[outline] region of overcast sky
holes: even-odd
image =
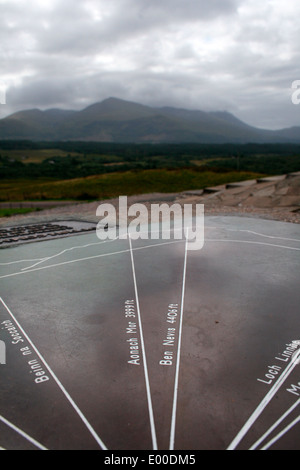
[[[0,118],[20,109],[59,107],[69,109],[79,109],[112,96],[153,106],[172,106],[206,110],[227,110],[251,125],[273,129],[300,124],[300,105],[293,105],[291,99],[293,80],[300,80],[300,0],[4,0],[0,0],[0,95],[6,88],[6,104],[0,104]]]

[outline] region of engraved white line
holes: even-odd
[[[10,428],[16,432],[27,440],[35,446],[41,450],[49,450],[41,444],[36,440],[23,431],[19,428],[6,419],[2,416],[0,414],[0,421],[1,421]]]
[[[23,263],[27,262],[31,262],[42,261],[46,259],[47,258],[40,258],[36,259],[27,259],[12,261],[10,262],[0,263],[0,266],[9,266],[15,264]]]
[[[249,450],[254,450],[271,434],[281,423],[288,416],[300,403],[300,399],[298,399],[279,419],[264,433],[262,437],[255,442],[250,448]]]
[[[16,276],[38,271],[62,266],[78,262],[91,260],[103,257],[112,256],[119,254],[128,253],[131,249],[125,249],[119,251],[108,253],[82,258],[67,261],[47,266],[40,267],[31,269],[26,271],[19,271],[15,273],[5,274],[7,275],[0,276],[0,279],[2,279]],[[158,243],[135,248],[134,247],[133,251],[141,250],[149,248],[177,243],[182,243],[184,240],[178,240],[169,242],[162,243]]]
[[[112,256],[116,254],[124,253],[130,251],[125,249],[115,252],[77,259],[42,267],[19,271],[15,273],[5,274],[7,275],[0,276],[0,279],[2,279],[32,272],[39,270],[48,269],[61,266],[78,262],[83,261],[94,259],[107,256]],[[278,245],[269,243],[249,241],[245,240],[219,239],[210,239],[206,238],[205,242],[236,243],[265,246],[284,249],[291,250],[300,251],[300,248],[292,247],[284,245]],[[142,247],[134,248],[134,251],[164,245],[183,242],[185,240],[176,240],[171,242],[152,244],[154,245],[147,245]]]
[[[21,269],[21,271],[23,271],[31,269],[40,264],[46,261],[48,261],[56,257],[60,256],[65,253],[69,251],[72,251],[77,249],[86,248],[93,246],[97,246],[108,242],[108,241],[102,241],[103,242],[94,243],[81,246],[76,246],[68,248],[60,252],[48,257],[38,260],[35,264]],[[117,238],[116,238],[112,240],[109,240],[109,242],[111,242],[117,240]]]
[[[283,384],[288,377],[299,362],[298,360],[300,356],[300,350],[298,350],[296,354],[292,357],[291,361],[279,378],[255,410],[247,421],[234,439],[228,447],[227,450],[234,450],[247,433],[252,426],[272,399],[276,393]]]
[[[255,245],[267,246],[270,247],[279,248],[291,250],[300,251],[300,248],[292,247],[284,245],[280,245],[269,243],[261,242],[257,242],[248,240],[228,239],[210,239],[206,238],[204,242],[226,242],[246,244]]]
[[[186,273],[187,259],[188,230],[188,228],[187,231],[185,245],[184,263],[183,272],[182,286],[181,297],[181,307],[180,316],[179,333],[177,353],[176,368],[174,389],[173,400],[172,414],[171,427],[169,447],[169,450],[174,450],[175,440],[176,421],[177,407],[178,394],[179,374],[180,365],[181,347],[182,330],[183,320],[184,297],[185,295]]]
[[[249,230],[241,229],[242,230],[234,229],[230,229],[226,228],[226,230],[230,231],[239,232],[249,233],[252,234],[267,238],[274,239],[276,239],[290,241],[300,242],[300,239],[298,239],[283,237],[275,236],[263,234],[262,233]]]
[[[139,326],[142,351],[143,356],[144,372],[146,386],[148,405],[149,414],[151,431],[153,450],[158,450],[155,426],[153,410],[151,395],[150,385],[148,371],[146,355],[144,341],[142,324],[137,285],[136,277],[134,260],[132,246],[131,238],[129,233],[129,240],[131,260],[133,276],[134,285],[136,301],[137,310]]]
[[[53,378],[56,383],[71,405],[98,444],[103,450],[107,450],[105,445],[86,418],[65,388],[57,377],[41,354],[22,327],[13,314],[2,298],[0,296],[0,301],[9,314],[32,347],[40,359],[44,364]]]
[[[275,443],[285,434],[296,425],[300,422],[300,415],[288,425],[279,433],[270,441],[263,447],[262,446],[261,450],[266,450],[268,449]]]
[[[24,259],[8,262],[4,262],[0,263],[0,266],[9,266],[14,264],[34,262],[35,264],[32,266],[27,267],[22,269],[23,270],[30,269],[34,266],[38,264],[58,256],[68,251],[70,251],[83,248],[87,248],[91,246],[94,246],[102,244],[108,242],[114,241],[118,239],[118,236],[117,238],[109,240],[105,240],[100,242],[83,245],[79,245],[68,248],[62,251],[51,256],[47,256],[42,258],[28,259]]]
[[[22,274],[27,271],[30,272],[35,270],[34,267],[42,263],[60,255],[68,251],[71,251],[76,249],[85,248],[90,246],[97,245],[107,242],[107,240],[103,242],[97,243],[80,246],[72,247],[62,251],[52,256],[48,257],[30,260],[19,260],[7,263],[0,263],[0,265],[4,266],[8,266],[13,264],[32,261],[37,261],[33,266],[22,268],[21,272],[13,273],[1,276],[0,275],[0,279],[17,275]],[[278,245],[270,243],[258,242],[247,240],[218,239],[212,239],[206,238],[205,242],[212,242],[241,243],[274,247],[279,248],[291,250],[300,251],[300,248],[293,247],[284,245]],[[94,258],[98,257],[111,255],[118,254],[122,252],[126,252],[126,250],[120,252],[98,255],[91,257],[84,258],[80,258],[76,260],[72,260],[61,263],[40,268],[36,269],[45,269],[55,267],[62,265],[79,261],[83,261]],[[265,235],[254,232],[244,230],[240,230],[242,232],[248,232],[263,236],[270,238],[282,239],[294,241],[298,241],[300,240]],[[158,246],[159,244],[154,245],[148,245],[144,247],[136,248],[134,250],[147,248],[154,246]],[[170,243],[179,242],[184,240],[177,240]],[[116,238],[108,241],[114,241],[118,239],[118,237]],[[239,230],[225,229],[231,231],[237,231]],[[212,228],[208,226],[207,228]]]
[[[13,261],[12,262],[0,263],[0,266],[8,266],[19,263],[31,262],[35,262],[35,264],[21,269],[21,271],[31,269],[37,265],[56,257],[60,256],[66,252],[83,248],[88,248],[88,247],[101,245],[101,244],[115,241],[120,239],[119,236],[112,239],[104,240],[100,242],[92,243],[84,245],[79,245],[68,248],[51,256],[41,258],[31,259],[25,259]],[[171,228],[168,230],[161,230],[151,231],[151,234],[156,233],[169,233],[173,231],[183,230],[181,229],[175,229]],[[141,231],[140,234],[145,233],[149,233],[149,230],[145,231]],[[127,239],[127,234],[126,237]]]
[[[120,239],[120,236],[110,239],[84,245],[79,245],[68,248],[51,256],[47,256],[42,258],[28,259],[24,259],[8,262],[0,263],[0,266],[9,266],[15,264],[29,262],[35,262],[35,264],[28,267],[23,268],[22,271],[25,270],[30,269],[43,262],[49,260],[53,258],[61,255],[68,251],[84,248],[88,248],[88,247],[101,245],[101,244],[115,241]],[[151,234],[156,233],[169,233],[173,231],[183,230],[181,229],[176,229],[170,228],[170,229],[151,231]],[[139,232],[142,233],[149,233],[149,230]],[[127,239],[127,234],[126,237]]]

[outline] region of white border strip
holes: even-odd
[[[15,317],[2,298],[0,296],[0,301],[14,321],[27,340],[38,356],[44,364],[55,381],[67,399],[87,428],[98,444],[103,450],[108,450],[104,444],[84,415],[71,397],[57,377],[41,354],[32,342],[20,324]]]

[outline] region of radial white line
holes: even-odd
[[[137,310],[139,326],[142,352],[143,356],[144,372],[146,387],[148,406],[150,422],[153,450],[158,450],[157,444],[157,440],[155,426],[153,410],[151,395],[150,385],[148,371],[146,355],[144,341],[142,324],[137,285],[134,260],[133,254],[132,245],[130,234],[129,236],[129,240],[131,260],[133,276],[134,285],[136,301]]]
[[[300,415],[288,425],[279,433],[263,447],[262,446],[261,450],[266,450],[268,449],[293,427],[300,422]]]
[[[264,433],[262,437],[255,442],[250,448],[249,450],[255,450],[276,428],[280,425],[283,420],[300,404],[300,399],[298,399],[279,419]]]
[[[105,445],[86,418],[67,391],[48,364],[22,327],[13,314],[2,298],[0,296],[0,301],[14,321],[15,323],[23,334],[34,350],[46,367],[56,383],[69,402],[84,424],[94,438],[98,444],[103,450],[107,450]]]
[[[300,356],[300,350],[298,350],[291,360],[289,364],[281,375],[271,389],[264,398],[253,413],[237,435],[228,447],[227,450],[234,450],[249,430],[272,399],[278,390],[282,385],[291,373],[298,363],[298,360]]]
[[[16,426],[0,415],[0,421],[1,421],[10,428],[16,432],[27,440],[35,446],[41,450],[49,450],[33,438]]]
[[[172,415],[171,424],[170,439],[169,446],[169,450],[174,450],[175,438],[176,423],[177,405],[178,394],[179,374],[180,365],[181,347],[182,330],[183,320],[184,297],[185,295],[186,272],[187,260],[187,255],[188,233],[188,228],[187,231],[185,245],[185,252],[184,259],[183,276],[182,284],[181,301],[180,322],[179,326],[177,355],[175,379],[173,399]]]

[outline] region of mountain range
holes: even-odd
[[[37,141],[85,141],[131,143],[296,143],[300,143],[300,127],[293,127],[280,130],[264,130],[249,125],[243,122],[230,113],[224,111],[209,112],[169,107],[152,107],[115,98],[109,98],[101,102],[91,105],[80,111],[56,109],[50,109],[43,111],[36,109],[20,111],[0,120],[0,140],[19,140],[23,139]]]

